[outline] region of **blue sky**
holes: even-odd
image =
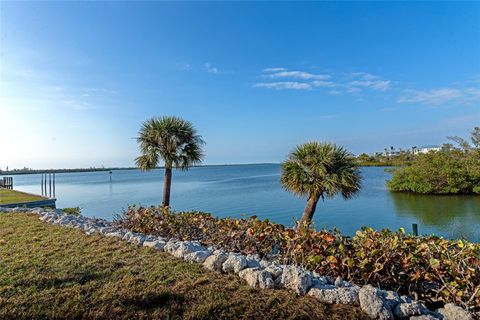
[[[3,131],[0,137],[0,166],[40,168],[106,166],[131,166],[138,150],[134,139],[143,120],[152,116],[177,115],[192,121],[207,142],[205,164],[268,162],[280,162],[296,144],[310,140],[333,141],[343,145],[355,153],[380,151],[391,145],[404,148],[444,143],[447,135],[466,135],[480,121],[480,3],[469,2],[455,3],[441,2],[269,3],[49,2],[1,2],[0,115]]]

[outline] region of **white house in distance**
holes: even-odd
[[[413,151],[414,154],[425,154],[432,151],[440,151],[441,149],[441,147],[439,146],[424,146],[422,147],[414,148]]]

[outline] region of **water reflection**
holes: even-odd
[[[393,200],[396,214],[401,217],[413,217],[423,228],[434,227],[433,229],[442,230],[447,234],[454,234],[459,237],[462,237],[478,241],[480,238],[480,196],[452,195],[434,195],[419,195],[408,193],[390,192],[390,195]]]

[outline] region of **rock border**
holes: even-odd
[[[68,214],[59,209],[27,208],[10,208],[0,207],[0,212],[8,212],[30,213],[38,215],[40,220],[51,224],[80,229],[87,235],[98,233],[107,237],[115,237],[138,246],[148,247],[169,253],[175,257],[191,263],[199,263],[206,269],[224,273],[235,273],[251,287],[258,289],[286,289],[294,292],[299,295],[310,295],[322,303],[335,304],[347,304],[359,306],[362,310],[373,319],[387,320],[400,319],[423,320],[474,320],[473,315],[457,305],[450,303],[434,311],[428,310],[423,303],[406,296],[399,296],[396,292],[382,290],[371,285],[359,286],[344,280],[339,277],[335,279],[317,274],[295,265],[285,265],[275,261],[267,261],[255,255],[243,255],[239,253],[225,251],[220,248],[207,247],[196,241],[182,241],[173,238],[167,239],[161,237],[132,232],[115,226],[112,222],[106,220]]]

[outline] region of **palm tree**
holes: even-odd
[[[284,188],[300,196],[306,196],[308,200],[301,218],[300,223],[310,223],[314,214],[319,199],[331,198],[338,193],[342,194],[343,198],[348,199],[355,195],[361,189],[361,178],[357,163],[353,155],[342,147],[335,144],[329,143],[310,142],[298,146],[289,155],[287,159],[281,165],[281,182]]]
[[[135,159],[136,164],[140,169],[148,171],[157,167],[161,158],[164,162],[165,168],[163,199],[162,206],[170,206],[170,193],[173,167],[179,169],[185,170],[194,165],[201,163],[203,156],[203,152],[202,148],[204,142],[193,125],[189,122],[180,118],[171,116],[166,116],[162,117],[154,117],[144,122],[141,128],[137,139],[142,155]]]

